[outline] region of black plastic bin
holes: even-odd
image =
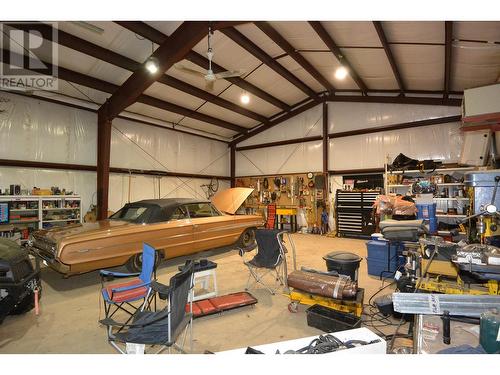
[[[355,316],[350,314],[338,311],[316,304],[306,310],[308,326],[314,327],[326,332],[334,332],[347,330],[351,329],[360,328],[361,324],[361,318]]]
[[[357,255],[353,253],[342,251],[337,251],[327,254],[322,258],[326,261],[327,271],[335,271],[341,275],[350,276],[352,281],[358,281],[358,269],[362,258]]]

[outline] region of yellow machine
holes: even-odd
[[[355,299],[351,300],[340,300],[321,296],[298,290],[292,289],[287,296],[290,298],[291,302],[288,307],[290,312],[297,312],[297,304],[312,305],[316,304],[339,311],[353,314],[360,318],[363,311],[364,288],[358,288]]]
[[[439,277],[432,278],[428,277],[419,279],[419,290],[437,293],[454,294],[484,295],[500,295],[499,282],[494,280],[490,280],[484,284],[470,284],[464,283],[462,279],[457,275],[456,281],[446,280]]]
[[[482,283],[475,283],[465,282],[460,276],[458,268],[452,261],[442,260],[434,260],[426,259],[422,256],[426,250],[422,243],[420,249],[416,250],[409,254],[413,259],[418,258],[420,263],[420,269],[426,271],[424,277],[419,277],[414,279],[414,285],[418,287],[419,291],[424,291],[434,293],[457,294],[484,295],[500,295],[500,290],[499,281],[495,280],[489,280]]]

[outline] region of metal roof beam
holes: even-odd
[[[142,68],[142,64],[129,58],[70,34],[58,29],[58,44],[59,44],[85,54],[119,67],[133,72]],[[179,80],[164,73],[157,81],[161,83],[206,101],[260,122],[266,122],[267,118],[264,116],[249,110],[199,88]],[[51,40],[52,34],[48,26],[43,35],[44,39]],[[30,31],[29,27],[24,28],[21,23],[19,29],[26,31]]]
[[[326,89],[331,92],[335,92],[335,87],[315,68],[300,53],[281,35],[267,22],[255,22],[254,24],[262,31],[276,44],[282,49],[313,77],[317,81]]]
[[[270,56],[268,54],[240,32],[234,28],[227,28],[220,31],[225,35],[246,50],[255,57],[284,78],[308,96],[316,100],[319,100],[318,94],[299,79]]]
[[[271,121],[267,125],[263,125],[257,128],[254,128],[250,130],[245,134],[242,135],[230,142],[229,141],[229,146],[233,146],[264,131],[269,129],[297,115],[319,104],[316,100],[312,100],[306,104],[299,103],[293,110],[287,113],[282,116]]]
[[[136,71],[118,88],[100,109],[99,112],[105,111],[104,115],[109,121],[117,116],[126,108],[137,101],[141,94],[156,81],[175,63],[183,59],[192,48],[205,37],[208,29],[208,23],[197,21],[186,21],[181,24],[168,39],[168,41],[160,45],[150,57],[158,60],[158,71],[153,74],[149,72],[144,68]]]
[[[348,69],[351,77],[362,91],[366,95],[368,88],[364,82],[359,76],[346,57],[337,45],[333,39],[327,31],[323,26],[320,21],[308,21],[310,25],[325,44],[338,60],[341,65]]]
[[[451,71],[452,49],[452,43],[453,25],[453,21],[445,21],[445,59],[444,82],[444,98],[447,99],[449,95],[451,83]]]
[[[146,95],[142,94],[137,98],[137,102],[145,104],[171,112],[224,128],[240,133],[246,133],[248,129],[192,110],[187,108]],[[58,68],[58,78],[67,81],[95,90],[112,94],[117,91],[120,86],[64,68],[59,66]],[[4,54],[3,48],[0,52],[3,55],[13,55],[13,51],[9,51],[9,54]],[[46,66],[51,67],[51,65],[47,62],[42,61]]]
[[[442,98],[416,97],[388,96],[360,96],[348,95],[343,96],[335,95],[333,96],[326,97],[326,101],[333,102],[350,102],[373,103],[384,103],[407,104],[429,105],[452,106],[461,106],[462,99],[452,99],[450,98],[446,99]]]
[[[157,44],[163,44],[169,37],[154,28],[143,22],[137,21],[114,21],[119,25]],[[269,103],[283,110],[287,111],[291,111],[291,106],[269,94],[263,90],[259,88],[239,77],[233,77],[231,78],[226,78],[227,81],[235,85]],[[186,56],[185,59],[205,69],[208,69],[208,59],[194,51],[190,51]],[[215,74],[228,70],[212,61],[212,68]]]
[[[405,87],[397,66],[395,59],[392,53],[391,48],[388,42],[383,29],[382,23],[379,21],[373,21],[373,24],[377,32],[379,38],[391,67],[392,70],[397,82],[400,91],[403,96],[405,92]]]

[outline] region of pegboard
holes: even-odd
[[[308,173],[290,174],[261,176],[241,177],[236,178],[235,183],[237,187],[245,187],[254,188],[253,193],[248,197],[243,206],[250,211],[260,214],[264,213],[269,203],[275,203],[278,208],[303,208],[305,209],[308,226],[321,225],[321,215],[323,208],[322,206],[318,207],[317,202],[324,202],[328,210],[328,184],[327,180],[321,172],[312,172],[312,178],[308,178]],[[322,182],[321,186],[316,186],[316,182],[320,183]],[[323,182],[319,181],[323,177]]]

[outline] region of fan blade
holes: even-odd
[[[202,77],[204,78],[206,74],[205,72],[201,72],[194,69],[189,68],[181,64],[174,64],[174,67],[179,70],[184,72],[185,73],[193,75],[198,77]]]
[[[223,79],[227,78],[243,76],[241,75],[245,74],[245,72],[244,70],[236,70],[232,71],[226,71],[219,73],[215,74],[216,78],[219,79]]]
[[[214,85],[215,81],[211,80],[207,80],[205,85],[205,89],[208,91],[213,91],[214,89]]]

